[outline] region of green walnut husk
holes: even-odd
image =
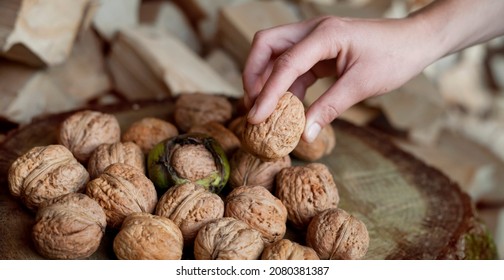
[[[200,185],[206,188],[210,191],[217,194],[220,193],[227,183],[230,173],[230,166],[224,151],[219,143],[213,138],[205,134],[195,133],[188,133],[167,139],[159,143],[150,150],[147,161],[148,167],[148,176],[155,186],[160,195],[173,186],[190,182]],[[204,178],[194,181],[179,176],[171,164],[171,160],[176,147],[184,146],[185,145],[202,145],[212,154],[217,170]]]

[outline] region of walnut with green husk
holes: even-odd
[[[119,259],[128,260],[180,260],[182,255],[183,245],[183,240],[181,231],[170,219],[146,213],[135,213],[128,216],[125,220],[119,232],[116,236],[113,243],[113,248],[114,252]]]
[[[34,147],[14,161],[9,170],[8,179],[10,192],[14,197],[18,197],[29,209],[36,210],[41,203],[47,200],[69,193],[82,191],[89,179],[89,175],[84,166],[81,165],[67,148],[61,145],[51,145],[47,146]]]
[[[144,118],[131,124],[131,126],[126,130],[122,136],[122,142],[132,142],[136,144],[141,148],[143,153],[147,154],[155,145],[164,140],[179,135],[178,130],[175,125],[174,125],[169,122],[156,118]]]
[[[226,154],[218,142],[213,138],[207,135],[196,133],[190,133],[171,138],[156,145],[148,154],[148,175],[156,187],[159,193],[163,193],[170,187],[190,182],[203,186],[212,192],[218,193],[223,189],[227,182],[229,177],[230,169]]]
[[[329,169],[323,164],[319,163],[311,163],[305,166],[295,166],[282,169],[277,175],[276,182],[276,195],[283,203],[287,209],[288,213],[288,219],[295,228],[305,228],[313,217],[317,214],[327,209],[337,207],[339,200],[339,196],[337,188]]]
[[[286,232],[287,210],[280,200],[271,194],[268,190],[261,186],[241,186],[233,190],[226,198],[225,216],[235,218],[244,221],[252,228],[260,232],[263,240],[267,243],[271,243],[279,240],[283,238]]]
[[[306,239],[308,245],[316,251],[320,259],[362,259],[367,252],[369,244],[369,235],[366,226],[361,220],[341,209],[333,208],[324,211],[315,216],[310,223],[308,227]]]
[[[106,217],[104,211],[97,202],[85,195],[80,193],[70,193],[49,200],[41,204],[36,216],[36,220],[32,234],[36,250],[44,257],[52,259],[82,259],[91,256],[98,248],[105,231],[106,225]]]
[[[190,183],[186,183],[171,188],[163,194],[156,206],[156,215],[163,216],[173,221],[180,229],[184,238],[185,243],[187,244],[193,241],[199,229],[207,223],[213,220],[224,217],[224,202],[218,195],[208,191],[204,187]]]
[[[261,256],[261,260],[320,260],[317,254],[311,247],[303,246],[295,242],[291,241],[287,239],[282,239],[266,247],[263,252]]]
[[[88,170],[91,178],[96,178],[110,165],[114,163],[124,163],[136,168],[143,173],[145,173],[144,155],[139,146],[132,142],[121,143],[121,141],[113,144],[103,144],[97,147],[90,157],[88,164]]]
[[[224,123],[231,119],[232,113],[232,106],[226,97],[221,96],[197,93],[192,94],[183,94],[179,96],[175,104],[174,118],[177,125],[182,131],[187,132],[191,127],[213,121],[221,123]]]
[[[290,92],[286,92],[280,99],[274,111],[264,122],[257,124],[246,123],[241,140],[244,147],[249,152],[266,161],[274,160],[284,157],[294,150],[298,143],[305,127],[305,116],[304,107],[301,101]]]
[[[150,180],[139,170],[126,164],[119,163],[115,163],[106,168],[101,175],[87,184],[86,190],[86,194],[97,201],[103,208],[107,217],[107,224],[114,229],[120,227],[124,219],[130,214],[140,212],[151,213],[154,211],[157,201],[157,194],[154,186]]]
[[[233,188],[245,185],[262,186],[270,191],[273,191],[275,177],[277,173],[284,168],[291,166],[291,160],[289,155],[274,161],[264,161],[257,157],[243,150],[239,150],[233,156],[230,163],[231,167],[230,184]]]
[[[200,229],[196,237],[194,245],[194,255],[197,260],[254,260],[259,258],[264,247],[264,243],[259,232],[249,227],[245,222],[229,217],[225,217],[208,223]]]
[[[302,160],[309,161],[315,161],[321,158],[326,155],[329,155],[335,147],[336,141],[334,130],[330,123],[323,128],[319,134],[311,144],[301,139],[295,149],[292,151],[292,155]]]
[[[87,162],[93,151],[101,144],[111,144],[120,141],[120,127],[118,121],[114,115],[88,110],[75,113],[63,121],[59,130],[58,139],[59,143],[67,147],[80,162]]]

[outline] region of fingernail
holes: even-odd
[[[255,103],[254,105],[249,112],[247,116],[247,119],[250,119],[248,120],[252,119],[255,115],[257,111],[257,106]]]
[[[321,130],[321,128],[319,124],[315,122],[316,123],[311,123],[307,128],[306,139],[308,143],[312,143],[316,138],[320,132]]]

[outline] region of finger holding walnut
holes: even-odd
[[[135,122],[126,130],[122,136],[122,142],[132,142],[138,145],[141,149],[144,154],[147,154],[155,145],[164,140],[173,137],[177,136],[179,134],[178,130],[175,125],[169,122],[156,118],[144,118],[140,120]]]
[[[110,144],[103,144],[97,147],[93,152],[88,163],[88,170],[91,178],[97,178],[109,165],[116,163],[122,163],[127,164],[138,169],[140,172],[145,173],[145,168],[144,155],[139,146],[138,146],[132,142],[121,143],[121,142]]]
[[[51,145],[47,146],[34,147],[13,162],[9,170],[8,177],[10,193],[15,197],[18,197],[29,209],[36,210],[41,203],[47,200],[69,193],[83,191],[89,179],[89,175],[85,168],[78,162],[67,148],[61,145]]]
[[[336,144],[336,139],[335,135],[334,130],[330,123],[323,128],[319,134],[312,143],[308,143],[303,139],[301,139],[296,147],[292,152],[292,155],[302,160],[309,161],[315,161],[321,158],[326,155],[329,155],[333,150]]]

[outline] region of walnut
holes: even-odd
[[[156,207],[156,215],[163,216],[170,219],[180,228],[186,244],[194,240],[199,229],[207,223],[215,219],[222,218],[224,214],[224,201],[217,195],[207,190],[203,187],[192,183],[186,183],[169,189],[160,199]]]
[[[301,101],[290,92],[286,92],[280,99],[273,113],[263,122],[259,124],[253,124],[246,122],[242,138],[242,145],[251,153],[266,161],[282,158],[290,153],[297,145],[303,132],[305,125],[305,116],[304,107]]]
[[[35,210],[43,201],[69,193],[82,191],[89,179],[89,175],[85,168],[78,162],[67,148],[61,145],[51,145],[47,146],[34,147],[13,162],[9,170],[8,179],[10,192],[14,197],[19,197],[24,204],[30,209]]]
[[[278,172],[283,168],[291,166],[291,158],[287,155],[277,160],[271,161],[264,161],[257,157],[243,150],[240,150],[235,153],[230,162],[231,172],[229,180],[232,187],[237,187],[245,185],[251,185],[262,186],[271,191],[273,190],[275,177]]]
[[[119,232],[114,239],[113,244],[113,248],[114,252],[119,259],[128,260],[180,260],[182,255],[183,247],[183,238],[180,230],[170,219],[146,213],[133,213],[125,219]]]
[[[258,259],[264,247],[264,243],[261,238],[261,234],[257,231],[251,228],[244,222],[230,217],[226,217],[208,223],[200,229],[196,237],[194,245],[194,255],[197,260],[247,260]]]
[[[82,193],[71,193],[48,200],[41,204],[36,216],[36,221],[32,232],[35,248],[42,256],[52,259],[80,259],[89,257],[98,249],[106,227],[106,217],[104,212],[98,203]]]
[[[88,164],[88,171],[92,179],[98,177],[105,169],[105,168],[114,163],[124,163],[137,168],[140,172],[145,173],[145,168],[144,155],[139,146],[131,142],[122,143],[118,142],[113,144],[102,144],[95,149],[90,158]]]
[[[292,152],[293,156],[306,161],[315,161],[321,158],[326,155],[329,155],[335,147],[336,141],[335,135],[333,127],[329,124],[324,127],[319,134],[315,140],[311,144],[301,139],[296,147]]]
[[[66,119],[61,125],[59,132],[58,139],[59,143],[67,147],[80,162],[87,162],[92,152],[100,145],[106,143],[110,144],[120,141],[120,126],[115,116],[113,115],[87,110],[85,111],[77,112]]]
[[[287,209],[288,213],[288,220],[297,228],[303,228],[307,226],[313,216],[328,208],[337,207],[339,200],[339,194],[331,173],[325,165],[320,163],[311,163],[305,166],[295,166],[282,169],[277,175],[276,180],[276,196],[283,202]]]
[[[173,168],[181,178],[186,178],[192,182],[200,180],[208,176],[217,170],[217,167],[210,151],[209,151],[202,145],[193,145],[191,144],[178,147],[175,148],[171,162]]]
[[[268,190],[261,186],[242,186],[233,190],[226,198],[225,216],[235,218],[244,221],[252,228],[260,232],[264,242],[271,243],[276,241],[282,239],[286,232],[287,210],[280,200],[271,194]]]
[[[231,156],[241,145],[240,141],[236,135],[231,131],[221,124],[217,122],[209,122],[202,125],[197,125],[190,128],[189,133],[200,133],[208,135],[214,138],[222,147],[227,156]]]
[[[150,180],[141,172],[138,169],[123,163],[115,163],[106,168],[101,175],[87,184],[86,193],[100,204],[104,210],[107,217],[107,224],[111,227],[116,228],[120,227],[125,217],[133,213],[141,212],[152,213],[157,202],[157,194],[154,186]]]
[[[147,154],[155,145],[164,140],[179,135],[177,128],[169,122],[156,118],[144,118],[140,120],[133,123],[126,131],[122,136],[122,141],[127,142],[131,141],[138,145],[142,150],[143,153]]]
[[[295,242],[293,242],[287,239],[282,239],[266,247],[263,252],[261,256],[261,260],[319,260],[317,253],[310,247],[303,246]]]
[[[341,209],[337,208],[332,208],[324,211],[315,216],[310,223],[308,227],[306,240],[308,245],[313,248],[321,259],[362,259],[367,252],[369,244],[369,237],[367,229],[364,223],[352,215]]]
[[[227,122],[231,118],[232,112],[232,106],[226,97],[196,93],[194,94],[183,94],[178,97],[175,105],[174,118],[177,125],[182,131],[188,131],[193,126],[203,124],[212,121],[223,123]]]
[[[243,133],[247,120],[245,116],[240,116],[231,121],[228,126],[228,129],[231,131],[240,139],[242,138]]]

